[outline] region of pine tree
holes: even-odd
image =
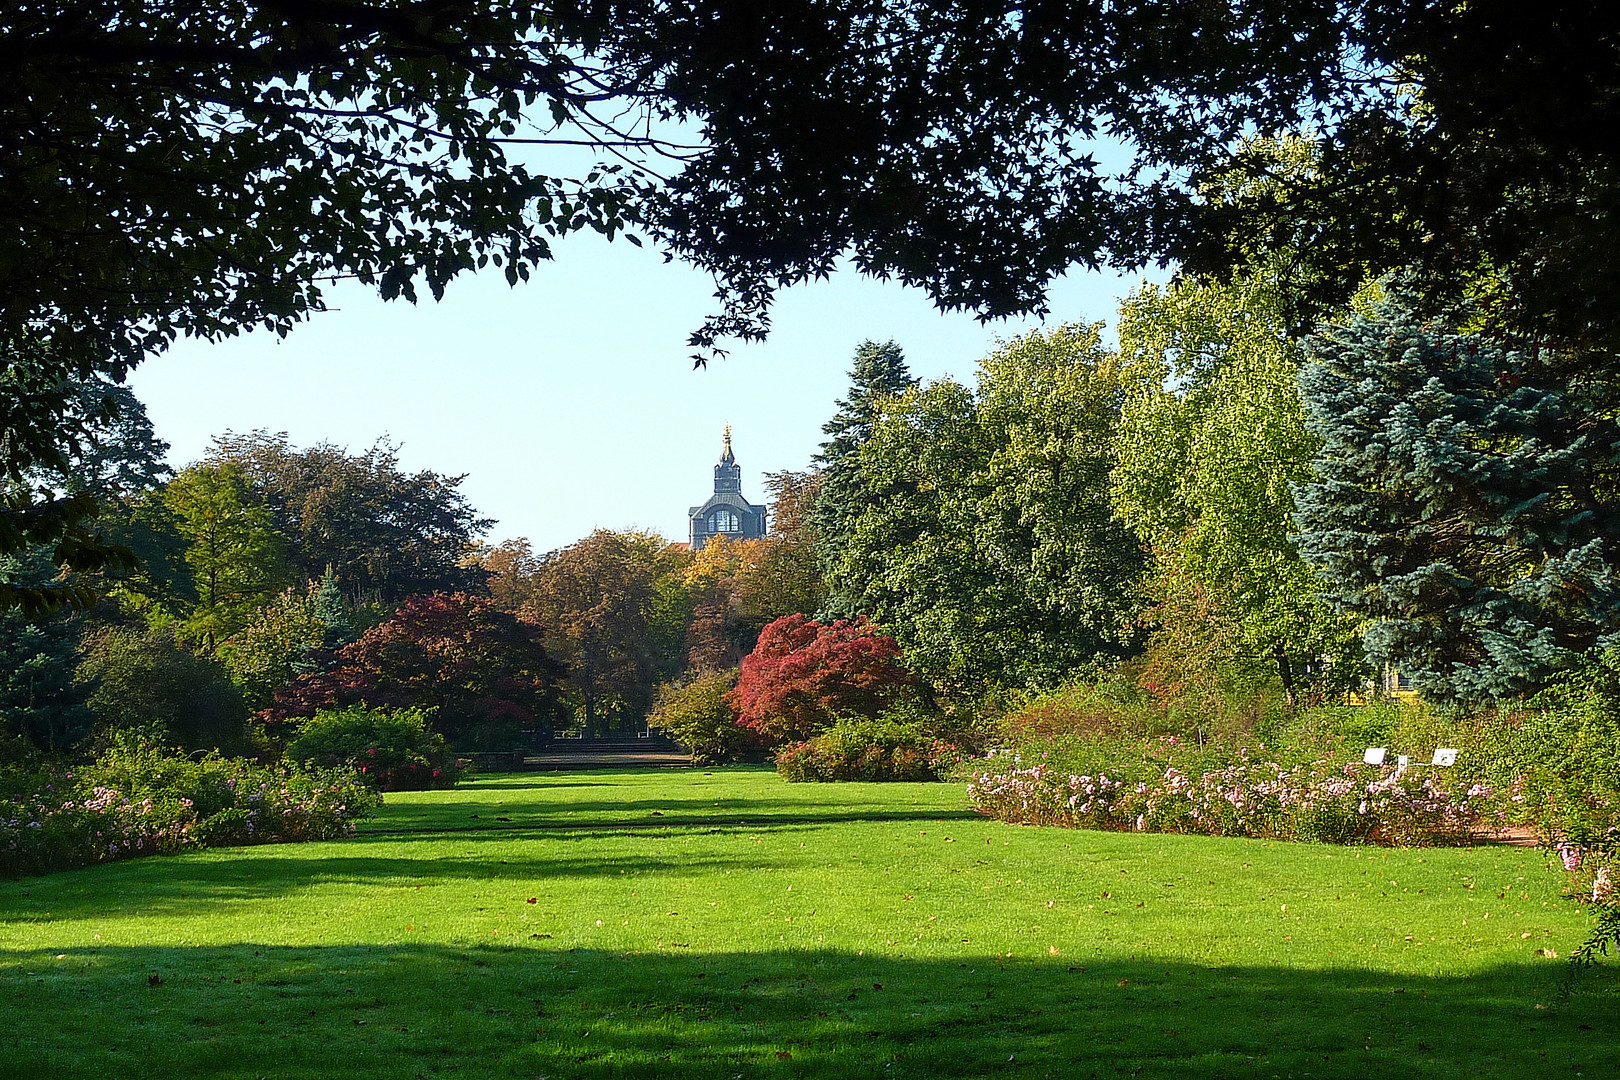
[[[64,751],[89,732],[94,720],[85,703],[85,692],[74,681],[81,627],[80,621],[63,612],[30,618],[17,611],[0,610],[0,733],[24,737],[38,749],[55,752]],[[17,582],[26,587],[38,587],[55,577],[56,569],[49,559],[49,549],[41,546],[24,551],[22,558],[0,556],[0,581]]]
[[[1301,552],[1329,581],[1334,602],[1370,620],[1364,636],[1369,659],[1400,669],[1428,699],[1446,703],[1498,700],[1527,693],[1589,648],[1606,645],[1620,625],[1620,581],[1613,568],[1620,523],[1611,487],[1600,480],[1620,456],[1620,436],[1609,414],[1590,399],[1598,388],[1488,339],[1421,316],[1415,298],[1396,290],[1371,313],[1314,338],[1300,384],[1311,430],[1324,441],[1315,461],[1316,479],[1296,489]]]
[[[917,382],[910,374],[900,347],[892,341],[880,344],[867,340],[856,347],[848,396],[837,403],[837,413],[822,426],[826,438],[814,460],[822,475],[812,518],[817,543],[817,560],[828,589],[822,612],[830,618],[856,617],[854,589],[839,579],[838,566],[853,523],[872,500],[860,471],[859,449],[871,436],[881,403],[912,388]]]

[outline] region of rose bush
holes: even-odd
[[[302,724],[284,752],[285,759],[312,768],[354,768],[368,785],[379,791],[422,790],[453,787],[462,774],[461,766],[441,735],[430,729],[431,708],[375,709],[356,704],[345,708],[320,709]]]
[[[1170,832],[1338,843],[1365,842],[1405,846],[1463,843],[1478,829],[1499,819],[1494,788],[1464,776],[1425,769],[1373,768],[1331,756],[1290,763],[1281,755],[1252,755],[1245,749],[1230,755],[1195,746],[1178,755],[1176,738],[1140,742],[1134,755],[1116,748],[1108,756],[1114,767],[1073,768],[1037,758],[1025,764],[1022,754],[1002,754],[971,769],[969,799],[979,812],[1009,822],[1103,829]]]

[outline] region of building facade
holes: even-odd
[[[689,508],[690,542],[693,551],[701,550],[706,542],[717,535],[736,540],[760,538],[766,534],[766,506],[747,502],[741,494],[741,469],[736,463],[731,443],[731,430],[728,424],[724,430],[724,443],[722,455],[714,468],[713,494],[703,504]]]

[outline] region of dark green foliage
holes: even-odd
[[[116,534],[110,539],[96,521],[108,500],[133,498],[157,485],[169,472],[162,459],[169,445],[156,437],[143,407],[129,390],[96,373],[54,367],[51,361],[23,350],[7,351],[0,373],[0,558],[22,555],[30,546],[47,550],[63,574],[37,575],[30,581],[0,580],[0,611],[17,606],[33,618],[67,605],[85,609],[95,602],[95,591],[85,572],[133,570],[136,554]]]
[[[37,750],[63,752],[88,733],[93,721],[84,703],[84,694],[73,684],[80,633],[80,623],[61,611],[29,617],[24,611],[0,609],[0,738],[20,737]],[[14,583],[22,588],[37,587],[56,576],[47,549],[35,548],[24,552],[23,559],[0,556],[0,583]]]
[[[1052,685],[1094,661],[1115,659],[1132,649],[1137,602],[1133,587],[1145,564],[1140,542],[1112,513],[1108,492],[1114,437],[1124,393],[1121,369],[1099,342],[1097,327],[1066,326],[1009,341],[981,363],[978,391],[945,380],[890,401],[858,456],[867,495],[827,580],[903,647],[908,667],[927,684],[958,698],[975,699],[991,686]]]
[[[819,471],[819,483],[808,523],[813,530],[821,574],[828,587],[822,610],[827,618],[853,618],[862,613],[849,583],[838,576],[839,563],[855,520],[871,505],[873,498],[862,475],[858,456],[861,447],[871,436],[882,403],[915,385],[898,345],[892,341],[882,344],[866,341],[857,346],[850,375],[851,386],[846,398],[839,400],[836,414],[822,426],[827,437],[815,458]]]
[[[72,621],[61,614],[30,620],[17,611],[0,611],[0,739],[16,736],[26,738],[34,747],[51,752],[67,750],[89,732],[94,722],[81,689],[73,684],[79,631]]]
[[[196,655],[177,642],[172,630],[105,627],[88,634],[76,679],[89,691],[88,704],[99,725],[114,731],[132,731],[165,743],[177,743],[188,750],[217,749],[232,753],[245,747],[246,710],[240,693],[218,661]]]
[[[39,479],[51,487],[70,492],[87,491],[103,499],[126,499],[157,488],[173,473],[164,460],[171,446],[157,435],[143,405],[127,387],[100,375],[73,382],[74,397],[67,403],[61,425],[63,432],[80,432],[68,447],[62,464],[46,467],[39,474]]]
[[[1420,316],[1412,296],[1398,290],[1374,310],[1316,338],[1300,380],[1310,428],[1324,442],[1314,464],[1318,478],[1297,489],[1301,554],[1322,573],[1337,604],[1372,621],[1364,636],[1369,659],[1399,668],[1432,701],[1478,701],[1523,695],[1620,627],[1620,583],[1613,571],[1620,520],[1613,494],[1604,480],[1620,453],[1620,430],[1590,398],[1595,387],[1537,363],[1533,356]]]
[[[292,447],[284,433],[272,434],[261,430],[245,435],[228,434],[215,439],[207,460],[240,469],[255,499],[265,507],[279,532],[288,539],[288,559],[299,576],[313,581],[329,574],[351,603],[397,604],[412,595],[465,590],[482,585],[484,575],[475,567],[462,565],[476,541],[494,522],[480,517],[458,489],[464,477],[446,476],[426,469],[409,475],[399,467],[397,448],[384,438],[359,455],[324,442],[303,450]]]
[[[391,710],[355,705],[344,708],[319,710],[303,723],[285,751],[285,759],[312,768],[343,768],[356,770],[370,787],[382,791],[452,788],[462,773],[443,736],[430,730],[430,709],[410,708]]]

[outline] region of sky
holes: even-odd
[[[360,285],[342,285],[327,294],[330,307],[280,340],[263,330],[218,343],[182,341],[137,369],[130,380],[179,467],[198,458],[216,434],[267,428],[302,446],[326,441],[358,452],[383,437],[398,444],[402,467],[466,475],[461,490],[483,515],[498,519],[487,540],[528,537],[537,553],[566,545],[599,528],[644,528],[676,541],[687,539],[687,509],[709,496],[725,423],[731,425],[746,498],[763,503],[762,472],[806,468],[846,384],[853,349],[865,339],[898,342],[915,376],[972,382],[975,364],[997,341],[1040,325],[1035,319],[981,325],[969,314],[940,314],[922,291],[863,278],[852,270],[780,293],[767,342],[735,346],[729,358],[694,371],[685,338],[715,307],[708,277],[649,250],[578,233],[555,245],[556,260],[513,289],[498,271],[458,278],[441,302],[384,302]],[[1052,285],[1050,323],[1107,320],[1140,278],[1076,272]]]

